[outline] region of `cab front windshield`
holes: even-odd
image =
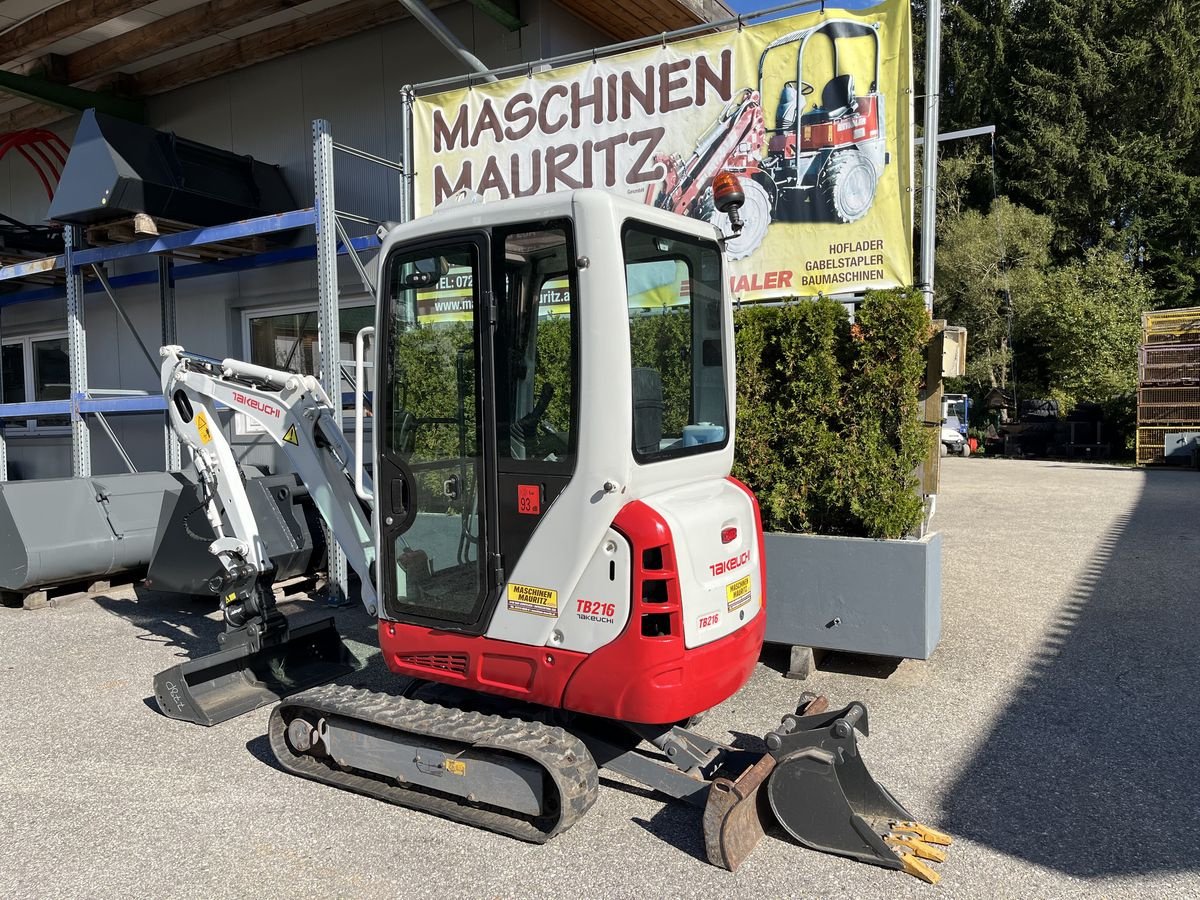
[[[493,229],[489,236],[465,235],[425,249],[393,253],[387,264],[387,312],[381,354],[387,367],[380,414],[380,488],[386,510],[384,541],[396,561],[388,567],[385,600],[392,614],[469,625],[479,622],[487,589],[485,518],[485,446],[490,445],[500,489],[499,514],[503,519],[507,502],[518,503],[517,483],[540,485],[548,504],[553,486],[570,478],[576,456],[576,295],[570,222],[549,220]],[[503,539],[508,563],[514,566],[524,538],[519,528],[507,527]],[[534,520],[526,515],[517,517],[518,526]]]

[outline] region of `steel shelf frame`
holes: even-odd
[[[335,210],[333,152],[337,150],[403,173],[401,164],[334,142],[328,121],[314,121],[314,206],[107,247],[85,247],[78,227],[65,227],[63,254],[0,267],[0,283],[61,271],[66,285],[33,288],[0,295],[0,309],[16,304],[66,298],[71,397],[61,400],[0,403],[0,482],[8,480],[7,449],[3,421],[54,415],[71,416],[72,474],[76,477],[91,476],[91,435],[88,422],[93,418],[113,444],[130,472],[136,469],[108,423],[104,414],[166,414],[165,400],[157,394],[88,388],[85,295],[105,292],[144,352],[149,353],[118,298],[119,288],[158,285],[163,344],[176,342],[175,313],[175,286],[178,281],[315,260],[318,264],[318,344],[322,349],[320,378],[330,396],[338,396],[342,368],[339,360],[337,256],[349,256],[367,291],[374,295],[374,286],[360,256],[382,246],[377,234],[351,238],[339,220],[370,223],[363,217]],[[316,244],[274,249],[239,257],[180,265],[170,256],[172,252],[309,227],[316,229]],[[102,268],[106,262],[156,255],[158,263],[154,269],[109,278]],[[167,471],[181,469],[180,446],[168,423],[164,421],[164,458]],[[331,570],[331,580],[345,595],[346,569],[343,559],[337,579]],[[401,209],[401,221],[407,220],[407,209]],[[340,424],[342,409],[334,410]]]

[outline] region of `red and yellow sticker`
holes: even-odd
[[[558,617],[557,591],[538,587],[509,583],[507,589],[507,607],[511,611],[550,617]]]
[[[726,586],[727,598],[727,609],[731,612],[749,603],[752,598],[751,583],[751,576],[747,575]]]

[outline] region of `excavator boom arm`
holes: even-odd
[[[218,404],[238,411],[256,423],[282,449],[291,466],[308,489],[314,505],[362,584],[362,600],[370,615],[376,614],[377,602],[373,584],[374,543],[370,512],[354,491],[355,456],[332,414],[332,402],[315,377],[270,369],[232,359],[217,360],[189,353],[179,346],[162,347],[162,383],[173,428],[190,451],[206,493],[206,512],[218,537],[210,549],[228,569],[240,563],[254,569],[256,576],[270,571],[271,563],[244,488],[240,469],[215,413]],[[216,505],[218,499],[230,524],[228,535]],[[365,493],[373,491],[369,479],[363,476]]]

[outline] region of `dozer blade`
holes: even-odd
[[[714,779],[707,794],[703,825],[707,857],[712,864],[734,872],[753,851],[763,836],[767,825],[775,820],[762,788],[775,768],[777,759],[768,752],[733,780],[722,776]],[[828,699],[805,692],[796,713],[814,714],[828,710]]]
[[[190,660],[159,673],[153,681],[157,706],[166,716],[208,726],[218,724],[290,695],[350,673],[358,668],[357,662],[344,644],[331,616],[299,626],[286,625],[275,634],[253,641],[244,633],[230,632],[224,648],[206,656]]]
[[[946,855],[933,844],[950,844],[950,837],[920,824],[870,774],[857,748],[856,731],[868,734],[867,711],[861,703],[852,703],[841,710],[813,715],[787,716],[777,730],[765,736],[769,751],[775,761],[765,791],[774,818],[794,838],[808,848],[891,869],[900,869],[935,884],[939,877],[922,859],[941,861]]]
[[[772,755],[766,754],[733,781],[726,778],[715,778],[709,790],[703,818],[704,838],[709,863],[734,872],[750,854],[764,835],[764,820],[769,820],[770,813],[759,790],[775,768],[776,761]]]

